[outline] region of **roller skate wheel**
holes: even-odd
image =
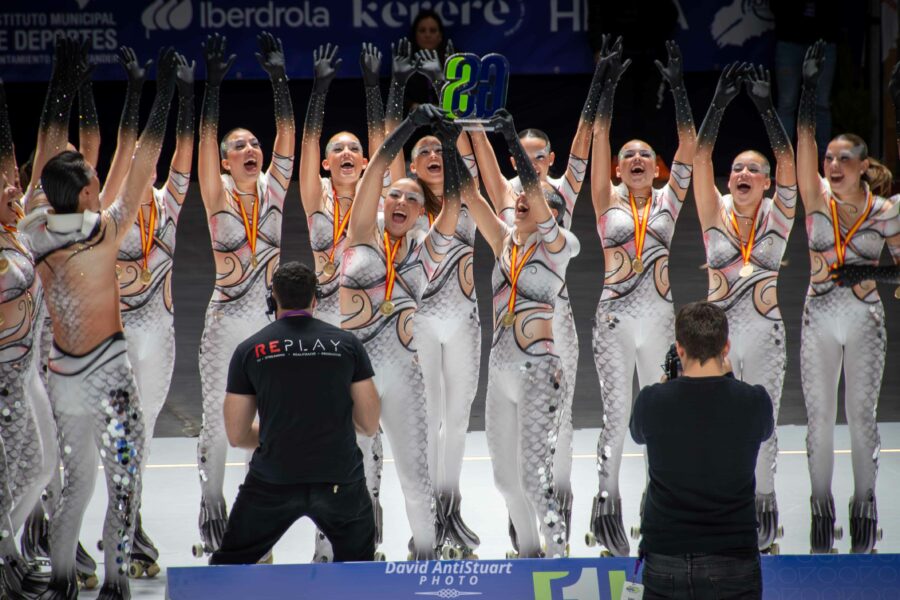
[[[589,532],[585,534],[585,544],[589,547],[594,547],[597,545],[597,541],[596,537],[593,532]]]
[[[411,561],[414,560],[414,557],[412,553],[411,552],[407,554],[407,561]]]
[[[876,531],[876,535],[875,536],[877,541],[881,541],[883,538],[883,529],[879,527]]]
[[[829,554],[838,554],[838,549],[836,548],[831,548],[829,552]]]
[[[85,589],[92,590],[98,587],[99,583],[99,578],[95,575],[90,575],[81,580],[82,585]]]
[[[571,550],[570,545],[568,542],[566,544],[564,557],[568,558],[570,555]]]
[[[141,564],[136,562],[132,562],[128,568],[128,576],[135,579],[139,578],[144,574],[144,570]]]
[[[513,551],[507,551],[505,555],[507,560],[508,559],[514,559],[518,558],[518,554],[516,551],[512,550]]]
[[[462,557],[462,553],[459,548],[452,546],[444,546],[442,549],[442,556],[444,559],[457,560]]]
[[[201,558],[204,553],[204,547],[202,543],[197,543],[192,546],[192,553],[195,558]]]
[[[154,564],[149,565],[145,571],[145,575],[150,578],[154,577],[160,573],[161,569],[157,563],[152,563]]]
[[[467,555],[466,554],[465,559],[470,560],[479,560],[479,556],[478,555],[474,553],[471,553]]]
[[[870,553],[871,554],[878,554],[878,550],[873,548]]]
[[[612,557],[612,555],[610,551],[606,549],[602,550],[601,549],[600,555],[601,557],[608,558]]]
[[[374,554],[374,561],[378,562],[382,562],[386,561],[386,557],[383,551],[376,551]]]
[[[103,542],[102,540],[98,540],[96,546],[97,544],[97,549],[102,552],[103,552],[104,549]]]
[[[780,548],[778,544],[777,543],[773,543],[767,550],[768,554],[773,555],[779,555],[780,553]]]
[[[775,537],[780,539],[784,537],[784,527],[779,525],[776,530],[776,535]]]
[[[270,551],[260,559],[257,563],[258,564],[273,564],[274,557],[272,552]]]
[[[843,537],[843,530],[842,526],[836,526],[834,529],[834,539],[837,540],[841,540]]]
[[[630,534],[632,538],[636,540],[640,539],[641,535],[640,530],[641,532],[640,527],[634,526],[630,528]]]

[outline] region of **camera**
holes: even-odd
[[[680,376],[683,371],[682,365],[677,353],[675,344],[673,343],[666,354],[663,369],[667,380],[672,380]]]

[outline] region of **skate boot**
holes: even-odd
[[[810,549],[811,554],[822,554],[837,553],[837,550],[833,547],[834,541],[842,539],[843,531],[841,527],[835,527],[835,507],[833,497],[829,494],[826,498],[818,499],[810,497],[811,511]]]
[[[211,554],[220,548],[227,522],[227,511],[224,501],[212,505],[204,497],[201,501],[201,508],[199,518],[199,524],[201,543],[195,544],[192,548],[192,552],[195,557],[199,558],[206,554]]]
[[[507,559],[513,559],[519,557],[519,546],[516,531],[513,523],[510,517],[509,519],[508,524],[508,531],[512,546],[514,550],[507,551],[506,556]]]
[[[771,554],[775,555],[779,554],[779,548],[775,541],[776,538],[783,537],[783,528],[778,525],[778,511],[775,492],[765,494],[757,494],[755,500],[757,519],[759,524],[758,529],[758,548],[761,553]]]
[[[44,588],[42,592],[33,597],[39,600],[77,600],[79,590],[76,577],[73,572],[69,577],[58,579],[50,580],[49,584]]]
[[[25,597],[25,580],[29,571],[24,561],[18,556],[12,556],[6,555],[0,563],[0,598],[4,598],[16,599]]]
[[[375,521],[375,527],[376,531],[374,561],[381,562],[385,561],[386,557],[383,551],[378,550],[378,548],[383,541],[383,513],[381,504],[377,497],[373,497],[373,505]]]
[[[850,499],[850,521],[851,553],[877,553],[874,548],[876,541],[882,540],[882,530],[877,527],[878,520],[876,502],[874,496],[870,496],[871,500],[860,500]]]
[[[134,532],[134,537],[130,557],[130,563],[128,571],[129,577],[138,578],[145,575],[150,578],[154,577],[160,572],[160,568],[157,562],[159,553],[152,541],[143,529],[140,511],[137,516]]]
[[[625,532],[621,507],[621,498],[610,499],[601,494],[594,497],[592,505],[591,522],[591,530],[585,535],[585,542],[590,548],[599,544],[607,550],[601,551],[601,556],[608,556],[627,557],[630,552],[630,546]]]
[[[105,581],[97,597],[97,600],[125,600],[130,598],[130,592],[128,588],[127,579],[126,582],[116,581],[113,582]]]
[[[572,512],[573,496],[571,491],[566,491],[556,494],[558,495],[559,511],[566,525],[566,543],[564,556],[567,557],[570,555],[570,543],[569,543],[571,528],[571,516]]]
[[[333,549],[325,534],[320,530],[316,528],[315,536],[314,555],[312,561],[314,563],[329,563],[333,561]]]
[[[24,525],[20,543],[21,554],[25,561],[38,567],[49,566],[49,523],[42,508],[40,505],[28,516]]]
[[[95,561],[86,551],[79,541],[76,550],[76,573],[79,586],[89,590],[95,589],[99,585],[99,580],[96,573],[97,566]]]
[[[444,559],[476,559],[479,557],[474,552],[480,544],[480,538],[466,526],[461,517],[459,506],[459,500],[448,494],[441,494],[437,501],[437,510],[444,516],[440,517],[444,527],[443,537],[444,543],[441,554]]]

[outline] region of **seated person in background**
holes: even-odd
[[[316,275],[307,265],[290,261],[278,267],[273,276],[271,296],[266,301],[277,319],[237,346],[229,368],[224,409],[225,431],[232,446],[255,450],[246,477],[233,506],[220,549],[213,554],[209,564],[251,564],[261,560],[296,520],[307,515],[333,545],[334,562],[373,560],[375,539],[374,513],[365,482],[362,456],[356,441],[356,430],[370,437],[379,429],[380,403],[373,381],[374,372],[364,347],[354,335],[313,317],[317,284]]]
[[[774,426],[771,399],[763,387],[734,380],[727,358],[729,350],[727,317],[722,309],[706,301],[687,304],[677,314],[675,326],[676,348],[684,373],[674,379],[642,389],[636,400],[630,424],[631,437],[639,444],[646,444],[649,464],[649,482],[642,516],[640,554],[644,561],[644,600],[664,598],[691,599],[722,598],[761,599],[762,583],[757,542],[757,523],[754,500],[756,459],[760,444],[772,434]]]

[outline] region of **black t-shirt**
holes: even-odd
[[[649,463],[649,481],[641,526],[641,548],[647,552],[667,554],[740,552],[757,549],[757,521],[755,511],[755,467],[760,444],[771,435],[774,427],[772,403],[766,390],[760,385],[752,386],[728,376],[690,378],[683,377],[642,389],[635,402],[630,425],[632,437],[637,443],[646,444]]]
[[[353,402],[350,391],[351,383],[371,378],[374,373],[362,343],[352,334],[314,318],[302,316],[293,316],[276,320],[237,346],[229,367],[227,391],[231,393],[256,396],[260,426],[260,442],[251,459],[250,473],[266,482],[280,484],[313,483],[352,483],[364,477],[361,453],[357,445],[352,415]]]

